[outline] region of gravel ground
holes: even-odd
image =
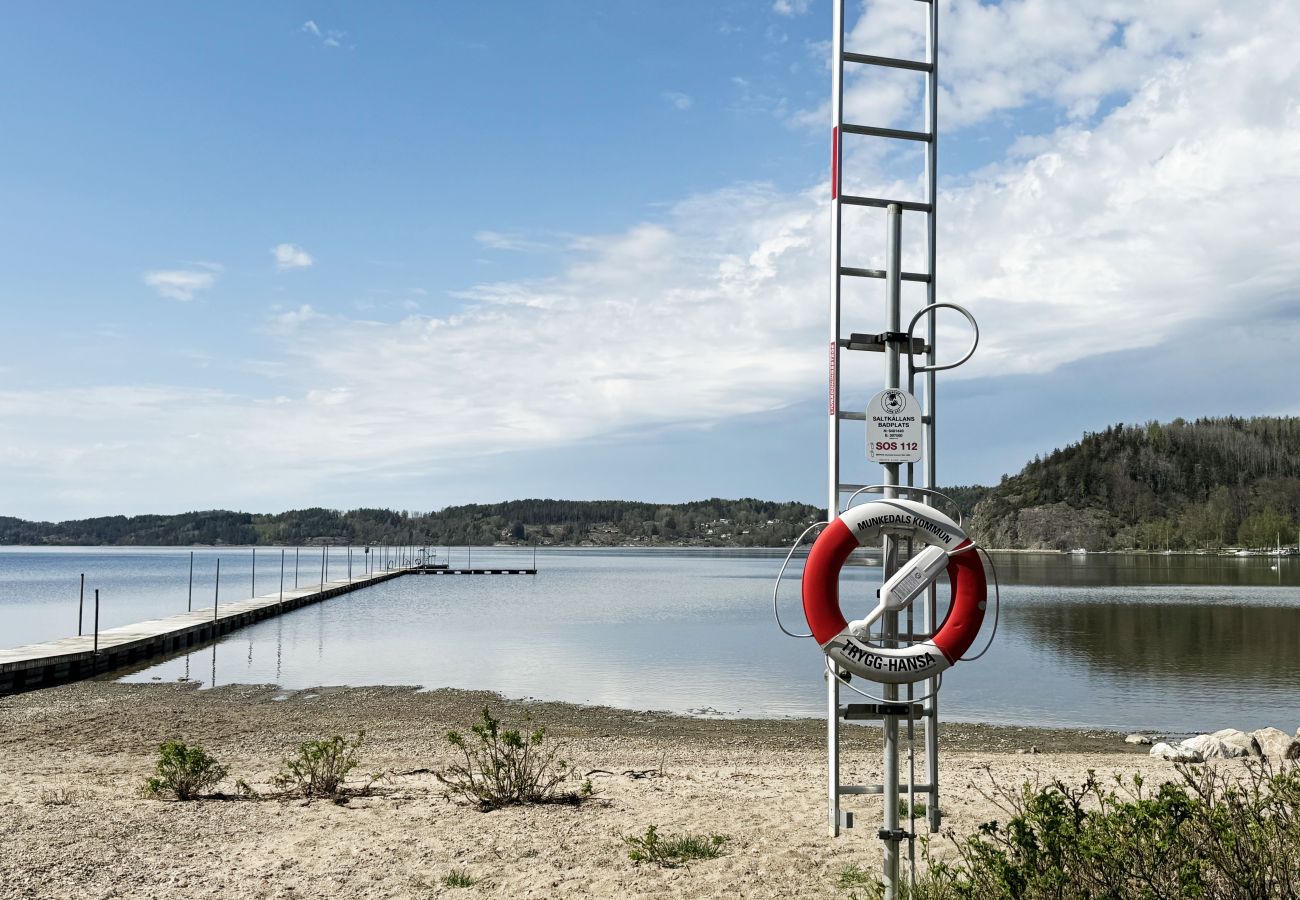
[[[82,682],[0,699],[0,898],[367,897],[843,897],[834,878],[850,861],[874,869],[881,849],[873,834],[881,811],[876,798],[850,798],[860,825],[836,840],[824,835],[824,723],[819,720],[731,720],[537,702],[506,701],[490,693],[381,687],[284,691],[272,686],[230,686],[202,692],[193,685]],[[986,796],[991,785],[1080,778],[1088,770],[1173,774],[1171,765],[1154,761],[1115,733],[944,723],[942,780],[945,827],[962,834],[998,812]],[[453,761],[444,733],[470,725],[486,703],[512,724],[529,714],[560,742],[578,774],[591,776],[597,799],[581,806],[534,806],[485,813],[453,801],[430,773]],[[138,787],[152,770],[159,742],[173,738],[202,746],[232,770],[219,790],[232,795],[236,776],[265,792],[285,756],[303,740],[365,730],[364,772],[387,774],[372,793],[339,805],[323,801],[216,799],[185,803],[143,799]],[[643,832],[650,823],[664,831],[729,835],[723,857],[672,870],[632,863],[622,837]],[[879,781],[879,733],[871,727],[844,729],[845,783]],[[449,887],[442,880],[456,869],[478,880],[472,887]]]

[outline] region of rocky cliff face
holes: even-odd
[[[1097,550],[1109,547],[1119,525],[1113,514],[1097,509],[1075,509],[1062,502],[1039,506],[1016,508],[1013,497],[978,503],[969,522],[972,535],[978,544],[990,548],[1008,548],[1038,550],[1068,550],[1079,548]]]

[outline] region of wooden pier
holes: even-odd
[[[0,650],[0,695],[91,677],[148,657],[169,653],[207,642],[243,626],[410,573],[409,567],[291,590],[258,597],[219,604],[216,610],[208,608],[100,631],[97,638],[91,634]]]
[[[238,628],[288,611],[405,575],[537,575],[535,561],[533,567],[452,567],[444,563],[423,563],[282,592],[221,604],[215,610],[208,608],[100,631],[97,638],[91,634],[0,650],[0,696],[58,683],[93,677],[150,657],[171,653],[211,641]]]

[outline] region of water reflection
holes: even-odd
[[[1150,602],[1076,602],[1057,594],[1053,601],[1018,604],[1006,615],[1007,630],[1025,635],[1035,644],[1100,674],[1129,678],[1142,675],[1178,675],[1243,683],[1248,680],[1285,681],[1300,687],[1300,609],[1290,605],[1243,606],[1211,601],[1186,603]]]
[[[1244,557],[1209,554],[1122,554],[995,553],[994,557],[1000,577],[1008,584],[1054,586],[1127,586],[1150,585],[1261,586],[1300,586],[1300,558]]]

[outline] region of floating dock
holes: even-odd
[[[437,565],[418,565],[407,570],[410,574],[433,575],[537,575],[537,568],[490,568],[462,567],[452,568],[444,564]]]

